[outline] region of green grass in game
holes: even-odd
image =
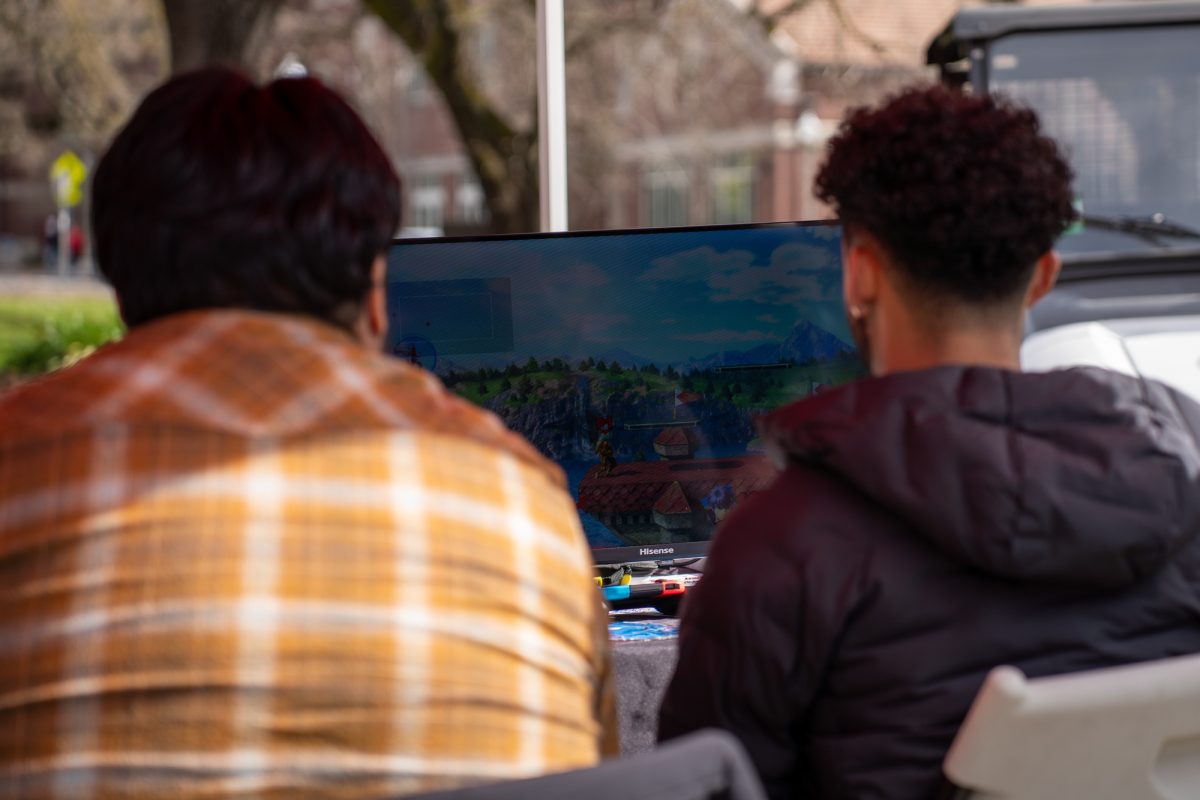
[[[778,369],[756,370],[723,370],[709,369],[681,374],[671,367],[664,371],[655,366],[630,368],[594,362],[591,358],[570,366],[560,359],[542,362],[532,359],[523,366],[511,365],[503,369],[484,369],[452,373],[446,377],[447,384],[457,393],[474,403],[485,404],[501,395],[505,406],[518,407],[582,378],[589,380],[591,399],[601,403],[611,395],[647,394],[680,391],[696,393],[711,401],[725,401],[738,408],[774,408],[810,394],[818,386],[830,387],[859,377],[864,373],[858,359],[849,357],[834,362],[790,365]]]

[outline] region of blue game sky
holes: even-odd
[[[618,348],[665,365],[728,350],[743,350],[784,339],[797,322],[807,320],[850,343],[841,298],[840,241],[833,226],[751,228],[455,243],[409,243],[394,248],[389,256],[388,282],[505,277],[511,278],[515,358],[565,356],[573,359],[599,355]]]

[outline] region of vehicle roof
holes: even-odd
[[[1200,362],[1196,358],[1200,341],[1200,316],[1140,318],[1115,320],[1104,319],[1067,325],[1033,333],[1023,343],[1021,351],[1022,369],[1033,372],[1081,366],[1093,366],[1160,381],[1174,387],[1200,401]]]
[[[1110,27],[1200,22],[1200,3],[1189,0],[1148,0],[1144,2],[1095,3],[1069,6],[1005,6],[973,7],[961,9],[951,22],[956,39],[988,40],[1019,31]]]

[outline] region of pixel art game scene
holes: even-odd
[[[862,374],[842,307],[839,229],[833,222],[454,240],[411,240],[394,242],[388,256],[389,351],[437,374],[452,391],[490,410],[565,470],[590,545],[595,549],[703,541],[738,501],[769,484],[775,473],[755,434],[756,416]]]

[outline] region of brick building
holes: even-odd
[[[874,101],[897,87],[932,75],[924,66],[924,48],[964,0],[841,0],[842,18],[831,4],[818,0],[781,19],[771,32],[747,13],[747,0],[686,0],[668,7],[649,30],[620,33],[593,49],[584,63],[568,62],[569,154],[572,228],[657,226],[819,218],[826,212],[811,195],[811,183],[824,143],[847,107]],[[411,65],[405,141],[396,143],[397,157],[407,186],[406,224],[455,230],[486,225],[483,197],[458,146],[452,125],[420,69]],[[485,18],[475,31],[474,51],[501,63],[513,62],[501,54],[513,32],[492,29]],[[529,84],[534,64],[526,60],[513,70],[488,67],[488,90],[514,93],[504,80]]]

